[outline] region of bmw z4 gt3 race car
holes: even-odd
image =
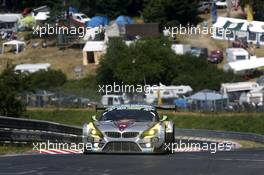
[[[85,149],[84,154],[91,153],[161,153],[169,153],[170,149],[165,149],[165,145],[170,143],[174,143],[175,139],[174,132],[174,125],[172,121],[167,121],[167,117],[163,116],[161,120],[156,108],[151,106],[145,105],[119,105],[107,108],[100,117],[93,116],[93,121],[88,124],[84,124],[83,129],[83,143],[92,145],[89,149]]]

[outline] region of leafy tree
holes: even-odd
[[[158,85],[160,82],[167,85],[172,85],[170,84],[178,85],[182,84],[189,85],[196,90],[207,89],[213,89],[218,90],[221,83],[240,80],[240,78],[231,73],[224,72],[213,65],[207,63],[204,59],[195,57],[191,55],[176,55],[171,49],[171,44],[167,39],[161,38],[152,39],[140,40],[128,47],[120,40],[113,40],[109,43],[106,55],[105,56],[100,63],[100,66],[98,70],[98,79],[100,84],[111,84],[114,82],[128,84],[142,84]]]
[[[27,7],[32,8],[44,5],[47,5],[52,8],[52,13],[57,15],[59,11],[65,10],[69,6],[73,6],[77,8],[84,13],[85,13],[90,16],[99,15],[106,15],[112,18],[114,18],[120,15],[130,15],[132,16],[139,15],[140,11],[142,11],[143,7],[143,1],[145,0],[43,0],[41,1],[31,0],[15,1],[13,0],[13,5],[23,7],[20,9],[22,9]]]
[[[18,74],[14,72],[12,67],[8,67],[0,76],[0,115],[5,116],[18,117],[22,116],[25,110],[24,106],[18,98],[18,92],[22,90],[27,88],[26,81],[27,78],[25,74]]]
[[[129,48],[125,45],[121,39],[111,39],[109,42],[108,48],[107,49],[107,53],[104,57],[100,62],[100,66],[97,71],[97,76],[100,83],[103,83],[120,82],[120,80],[115,74],[115,70],[116,66],[120,60],[126,60],[130,59],[130,55],[131,55]]]
[[[175,25],[180,24],[184,25],[188,23],[195,24],[199,21],[197,9],[198,4],[198,1],[192,0],[176,0],[178,1],[172,0],[153,0],[149,1],[146,1],[145,7],[143,11],[143,16],[145,21],[148,22],[156,22],[160,23],[164,25],[174,24]]]
[[[79,3],[79,9],[84,12],[90,16],[97,15],[106,15],[112,18],[115,18],[120,15],[127,15],[132,16],[139,15],[139,12],[142,11],[143,7],[143,0],[80,0]],[[75,0],[71,0],[73,1]]]
[[[210,64],[208,64],[206,60],[200,58],[194,57],[191,55],[186,55],[182,56],[178,55],[176,56],[179,60],[175,66],[174,69],[177,74],[172,80],[172,84],[179,85],[177,84],[182,84],[189,85],[195,89],[195,90],[210,89],[219,90],[220,84],[225,82],[229,82],[236,81],[240,80],[240,77],[238,77],[232,73],[228,72],[230,73],[223,72],[223,70],[219,69],[214,65]]]

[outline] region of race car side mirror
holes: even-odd
[[[93,117],[92,115],[92,120],[95,121],[97,121],[96,115],[94,115]]]
[[[165,121],[169,118],[165,115],[161,117],[163,118],[159,121]]]

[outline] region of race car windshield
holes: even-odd
[[[133,120],[137,122],[146,122],[157,121],[158,117],[154,112],[141,110],[114,110],[104,113],[102,117],[101,116],[101,121],[112,121],[129,120]]]

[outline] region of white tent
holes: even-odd
[[[21,18],[22,20],[22,15],[20,14],[10,14],[6,13],[8,14],[0,14],[0,22],[16,22],[20,20]]]
[[[235,40],[236,37],[243,38],[245,37],[247,40],[247,42],[253,42],[255,45],[258,41],[261,45],[264,45],[264,22],[260,21],[252,21],[250,22],[244,19],[240,19],[224,17],[218,17],[217,21],[213,26],[213,36],[211,36],[215,39],[226,40]],[[232,31],[231,33],[228,31]]]
[[[6,13],[8,14],[0,14],[0,31],[7,32],[5,31],[10,31],[17,32],[17,22],[22,19],[22,15],[20,14],[12,14]]]
[[[42,63],[44,64],[38,63],[40,64],[22,64],[18,65],[15,67],[15,71],[26,72],[32,73],[42,70],[49,70],[47,69],[51,66],[50,65],[49,63]]]
[[[36,16],[35,15],[35,20],[38,21],[44,21],[48,19],[49,17],[49,12],[38,12]]]
[[[86,42],[86,43],[83,49],[83,52],[102,52],[106,51],[106,49],[107,47],[105,42],[103,41],[90,41]]]
[[[2,44],[2,55],[4,52],[4,48],[7,46],[15,46],[16,48],[16,54],[18,54],[20,46],[24,47],[22,48],[24,49],[26,45],[26,43],[22,41],[14,40],[10,41],[9,41]]]

